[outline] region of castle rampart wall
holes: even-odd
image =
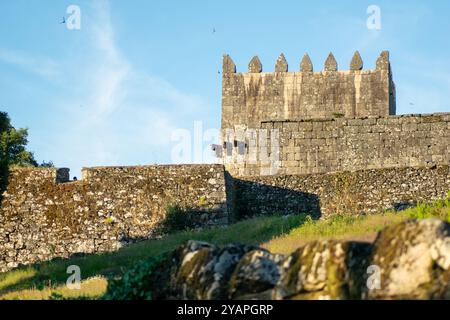
[[[257,130],[252,129],[223,131],[224,150],[223,155],[225,167],[235,177],[252,176],[306,174],[375,169],[445,165],[450,164],[450,112],[441,114],[392,116],[386,117],[318,119],[312,120],[268,121],[262,122]]]
[[[201,227],[227,224],[229,216],[226,201],[224,168],[220,165],[180,165],[176,166],[107,167],[87,168],[82,170],[84,179],[74,182],[58,183],[67,181],[67,170],[46,169],[13,169],[10,173],[8,187],[2,201],[0,213],[0,272],[18,265],[51,259],[55,257],[67,257],[75,253],[92,253],[116,250],[125,244],[138,240],[151,238],[157,235],[157,228],[164,219],[166,205],[176,202],[195,211],[197,225]]]
[[[226,173],[222,165],[203,165],[199,166],[162,166],[89,168],[84,170],[84,179],[76,182],[56,183],[56,169],[16,169],[11,172],[9,185],[2,204],[0,214],[0,273],[20,265],[49,260],[58,257],[68,257],[77,253],[95,253],[113,251],[135,241],[151,238],[157,235],[157,227],[164,219],[164,208],[166,204],[177,201],[189,208],[198,209],[198,226],[223,226],[235,219],[268,214],[293,214],[306,213],[316,218],[336,214],[351,214],[376,213],[388,209],[401,209],[420,201],[428,201],[445,198],[450,188],[450,170],[448,165],[431,167],[376,169],[322,174],[292,175],[282,175],[236,178]]]
[[[340,214],[362,214],[381,213],[387,210],[399,210],[404,209],[419,202],[429,202],[435,199],[446,199],[450,190],[450,169],[448,165],[432,167],[398,168],[363,170],[320,174],[244,177],[234,179],[236,216],[249,217],[268,214],[292,214],[307,213],[316,218]]]

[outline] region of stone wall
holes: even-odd
[[[223,161],[227,170],[234,176],[289,175],[390,168],[446,165],[450,164],[450,112],[441,114],[390,116],[389,117],[341,118],[308,120],[272,121],[262,122],[257,130],[253,129],[223,131],[224,150]]]
[[[16,169],[11,171],[8,188],[1,205],[0,218],[0,272],[13,268],[20,264],[27,264],[59,257],[68,257],[76,253],[92,253],[112,251],[135,241],[152,238],[158,235],[158,227],[164,219],[166,206],[171,203],[178,202],[196,213],[198,227],[219,226],[244,218],[261,215],[310,213],[314,218],[336,214],[351,214],[374,213],[393,208],[401,209],[420,201],[428,201],[445,197],[450,189],[450,170],[448,165],[428,168],[397,168],[321,174],[233,178],[221,165],[183,165],[178,166],[110,167],[89,168],[83,170],[83,179],[75,182],[66,182],[67,170],[45,169]]]
[[[450,189],[450,170],[448,165],[431,168],[397,168],[321,174],[255,177],[234,178],[236,214],[241,217],[248,217],[267,214],[290,214],[309,213],[315,218],[337,214],[360,214],[379,213],[389,209],[402,209],[420,202],[428,202],[434,199],[445,199]]]
[[[158,226],[164,218],[166,205],[176,201],[196,212],[198,226],[211,226],[227,224],[229,215],[226,201],[224,169],[222,165],[181,165],[176,166],[107,167],[89,168],[83,169],[83,179],[75,182],[59,183],[67,180],[68,170],[44,169],[16,169],[11,171],[7,190],[2,201],[0,216],[0,271],[15,267],[20,263],[25,264],[60,257],[67,257],[75,253],[91,253],[116,250],[126,243],[154,237]]]
[[[236,67],[229,56],[224,57],[222,92],[222,129],[241,127],[258,128],[261,121],[274,120],[329,118],[337,116],[353,117],[372,116],[385,116],[395,114],[395,88],[392,78],[388,52],[383,52],[377,62],[376,70],[362,70],[362,61],[356,52],[348,71],[338,71],[334,57],[331,53],[325,65],[325,71],[313,72],[309,57],[305,56],[302,62],[301,72],[288,72],[287,63],[282,55],[278,61],[274,72],[261,72],[263,67],[256,56],[250,63],[248,73],[236,73]]]

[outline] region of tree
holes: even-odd
[[[6,162],[9,166],[13,165],[20,166],[36,166],[38,165],[34,157],[33,153],[26,150],[26,146],[28,142],[28,129],[15,129],[11,124],[8,114],[4,112],[0,112],[0,150],[1,162]]]
[[[36,166],[38,165],[34,157],[33,153],[26,150],[28,133],[27,129],[15,129],[11,124],[10,118],[6,112],[0,112],[0,193],[6,188],[9,169],[10,166]]]
[[[52,161],[48,161],[48,162],[44,160],[39,166],[39,167],[46,168],[55,168],[55,166]]]

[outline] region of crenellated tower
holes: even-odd
[[[222,114],[221,145],[214,148],[228,171],[234,175],[240,176],[329,172],[371,167],[385,167],[385,156],[391,154],[392,145],[396,145],[401,139],[390,133],[395,130],[385,124],[384,119],[396,114],[395,89],[389,59],[389,52],[385,51],[380,54],[374,70],[364,70],[361,56],[357,50],[350,61],[349,70],[340,71],[334,55],[330,52],[321,71],[315,71],[309,55],[305,54],[300,63],[300,71],[290,72],[285,56],[281,54],[275,64],[275,72],[263,72],[262,63],[256,55],[249,63],[247,73],[238,73],[232,59],[226,54],[223,59]],[[408,160],[395,160],[395,165],[400,165]],[[395,128],[397,132],[403,128]]]
[[[306,53],[301,61],[299,72],[289,72],[287,62],[283,54],[277,59],[274,72],[263,72],[262,64],[257,56],[253,57],[249,64],[247,73],[237,73],[235,64],[229,56],[225,55],[223,59],[222,110],[222,128],[246,127],[251,128],[258,128],[261,122],[306,119],[314,119],[344,117],[348,118],[355,117],[395,115],[396,110],[395,101],[395,87],[392,77],[389,59],[389,51],[382,52],[376,63],[376,68],[372,70],[363,70],[363,62],[358,50],[351,60],[349,70],[342,71],[338,70],[338,63],[331,52],[326,60],[323,70],[315,72],[310,57]]]

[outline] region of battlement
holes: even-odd
[[[395,85],[392,79],[392,73],[389,58],[389,52],[383,51],[376,62],[376,68],[372,70],[363,70],[363,60],[357,50],[350,62],[349,70],[339,71],[337,62],[331,52],[325,62],[323,71],[314,72],[313,64],[307,53],[300,61],[300,72],[289,72],[288,64],[283,54],[276,60],[274,72],[263,72],[262,64],[257,56],[253,57],[249,64],[247,73],[237,73],[235,64],[229,55],[225,55],[223,59],[222,108],[222,129],[239,127],[258,128],[262,121],[276,121],[294,119],[312,119],[346,117],[382,116],[396,115]]]
[[[390,70],[389,51],[383,51],[380,55],[376,62],[376,70]],[[349,71],[356,72],[360,71],[363,72],[363,61],[359,52],[360,51],[356,51],[353,56],[349,66]],[[338,70],[338,64],[332,52],[330,52],[324,64],[324,72],[347,72]],[[237,73],[236,65],[235,64],[229,55],[223,55],[223,74]],[[287,61],[283,53],[281,53],[275,64],[275,73],[287,73],[289,69]],[[300,72],[310,73],[314,72],[313,64],[311,59],[307,53],[303,57],[300,63]],[[248,73],[263,73],[263,68],[258,56],[254,56],[249,63],[248,68]],[[369,72],[373,70],[365,70]]]

